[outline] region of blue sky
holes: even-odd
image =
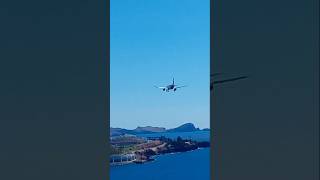
[[[111,127],[119,127],[132,129],[138,126],[159,126],[169,128],[175,127],[188,122],[194,123],[197,127],[204,128],[209,127],[209,73],[210,21],[210,17],[209,0],[111,0],[110,25],[110,121]],[[188,87],[179,89],[175,92],[171,92],[167,93],[153,87],[154,85],[163,86],[171,83],[173,76],[177,85],[188,85]]]

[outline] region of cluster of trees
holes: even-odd
[[[210,147],[210,142],[204,141],[200,142],[194,141],[190,139],[189,140],[183,139],[179,136],[178,136],[176,140],[175,140],[161,136],[159,139],[159,140],[167,143],[166,146],[165,151],[164,149],[161,153],[181,152],[185,152],[187,151],[194,150],[201,147]]]
[[[172,142],[186,142],[187,141],[189,142],[193,141],[190,139],[186,140],[188,139],[182,139],[179,135],[176,139],[176,140],[169,138],[168,138],[164,136],[160,136],[159,139],[161,141],[169,143]]]
[[[148,149],[144,151],[145,156],[149,157],[152,156],[156,155],[156,152],[151,149]]]

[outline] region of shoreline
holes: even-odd
[[[175,152],[161,153],[155,155],[149,156],[149,159],[148,160],[138,161],[135,160],[123,162],[118,162],[110,163],[110,166],[122,166],[130,164],[143,164],[155,161],[158,157],[160,157],[164,155],[171,155],[180,154],[182,153],[191,152],[203,149],[209,148],[211,147],[198,147],[197,149],[187,150],[189,151],[184,151],[178,152],[180,151]]]
[[[154,161],[157,155],[172,154],[192,151],[197,150],[201,148],[210,148],[210,141],[197,141],[190,139],[183,139],[179,136],[173,139],[162,136],[150,139],[143,139],[138,137],[130,136],[121,136],[116,139],[113,139],[113,143],[111,147],[112,152],[110,156],[109,162],[111,166],[131,164],[131,163],[142,164],[147,162]]]

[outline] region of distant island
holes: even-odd
[[[140,127],[139,126],[135,129],[131,130],[120,128],[110,128],[110,137],[123,135],[127,134],[131,135],[146,134],[156,133],[175,132],[184,132],[203,131],[207,131],[211,130],[207,128],[201,130],[201,129],[195,127],[194,124],[190,123],[186,123],[178,127],[171,129],[167,129],[163,127],[154,127],[150,126]]]

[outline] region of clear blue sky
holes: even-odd
[[[205,128],[209,127],[209,104],[210,100],[209,87],[209,73],[210,21],[210,17],[209,0],[111,0],[110,28],[110,86],[111,99],[110,106],[110,123],[111,127],[117,127],[133,129],[139,126],[159,126],[169,128],[175,127],[188,122],[194,123],[196,127]],[[179,89],[175,92],[171,92],[167,93],[153,87],[154,85],[163,86],[171,83],[174,76],[177,85],[188,85],[188,87]]]

